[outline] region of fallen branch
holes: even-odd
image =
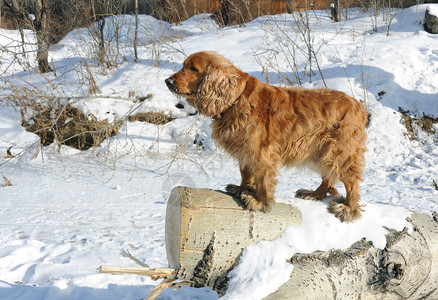
[[[171,276],[176,273],[176,269],[166,268],[157,268],[135,267],[126,267],[106,266],[101,266],[97,269],[101,273],[109,273],[114,275],[117,274],[130,274],[146,276],[150,277],[154,280],[157,280],[161,278],[166,278]]]
[[[178,289],[183,286],[187,286],[192,287],[194,286],[193,282],[187,281],[181,281],[175,282],[174,283],[175,279],[164,279],[158,286],[153,289],[152,293],[151,293],[142,300],[153,300],[161,294],[165,289],[172,288]]]
[[[163,280],[159,285],[155,287],[149,295],[142,299],[143,300],[153,300],[157,297],[166,289],[172,287],[170,286],[173,281],[175,281],[175,279],[163,279]]]

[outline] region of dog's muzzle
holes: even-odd
[[[170,91],[175,92],[177,91],[176,84],[176,79],[172,77],[170,77],[166,79],[165,82],[167,86]]]

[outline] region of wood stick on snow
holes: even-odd
[[[154,280],[171,276],[175,274],[177,270],[170,268],[157,268],[135,267],[125,267],[105,266],[101,266],[97,269],[100,273],[121,274],[130,274],[141,275],[150,277]]]

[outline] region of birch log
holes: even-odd
[[[275,292],[264,299],[307,299],[317,300],[336,299],[340,300],[345,299],[395,299],[438,299],[438,223],[436,218],[424,214],[412,213],[409,221],[413,226],[414,230],[409,234],[407,228],[401,232],[393,231],[387,235],[387,244],[384,250],[375,249],[371,243],[364,240],[356,242],[348,250],[334,250],[326,252],[317,252],[305,255],[299,254],[292,257],[291,262],[294,266],[289,281],[283,285]]]
[[[389,230],[385,249],[375,249],[370,241],[360,240],[347,249],[294,255],[290,260],[294,267],[289,280],[276,291],[264,299],[316,299],[438,299],[438,223],[436,214],[432,217],[426,214],[412,213],[409,220],[414,229],[411,233],[406,229],[400,232]],[[224,193],[207,189],[194,189],[183,187],[176,187],[172,192],[168,201],[165,227],[166,249],[170,268],[177,270],[172,279],[187,280],[197,287],[203,286],[213,288],[220,296],[227,290],[227,275],[236,264],[243,249],[262,240],[271,240],[276,238],[289,226],[298,226],[301,222],[301,213],[295,207],[278,202],[270,213],[252,212],[244,209],[238,201]]]
[[[175,187],[172,192],[167,205],[165,231],[166,248],[169,267],[177,270],[176,279],[192,281],[195,287],[207,286],[217,291],[222,291],[226,289],[227,275],[237,262],[240,255],[244,248],[263,240],[272,240],[278,237],[287,227],[301,225],[301,213],[295,207],[282,203],[277,203],[269,214],[245,210],[239,201],[225,193],[208,189],[193,189],[185,187]]]

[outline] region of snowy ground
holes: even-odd
[[[183,185],[221,189],[228,183],[240,183],[238,165],[210,141],[209,119],[190,116],[174,107],[180,101],[167,90],[163,80],[180,68],[185,55],[201,50],[216,50],[245,71],[273,84],[286,85],[286,78],[276,74],[279,69],[284,76],[294,77],[293,71],[287,67],[290,56],[283,56],[281,45],[293,49],[292,41],[305,50],[304,43],[297,32],[297,21],[290,15],[265,16],[242,26],[220,29],[204,14],[174,26],[143,15],[139,65],[133,63],[132,38],[133,18],[123,16],[123,44],[119,68],[104,72],[93,62],[93,53],[87,30],[81,29],[72,32],[50,50],[50,60],[55,72],[44,76],[26,70],[9,53],[1,52],[2,96],[11,93],[11,87],[36,88],[42,93],[73,97],[87,95],[88,87],[82,60],[87,59],[102,94],[127,98],[129,91],[141,96],[153,93],[153,98],[142,103],[137,111],[163,111],[173,113],[179,119],[162,126],[130,121],[123,127],[119,136],[105,142],[98,148],[82,152],[66,147],[49,146],[38,152],[37,135],[25,132],[21,125],[20,114],[5,102],[0,102],[0,173],[13,184],[0,190],[0,299],[142,299],[157,283],[145,277],[97,274],[96,268],[102,265],[129,266],[135,263],[119,255],[124,249],[154,267],[167,266],[164,238],[165,203],[173,185]],[[427,6],[418,6],[396,12],[387,37],[388,15],[379,17],[375,31],[372,16],[357,10],[350,10],[348,21],[333,25],[327,11],[320,11],[310,14],[311,34],[324,79],[328,87],[341,90],[367,103],[371,118],[368,130],[367,168],[361,188],[362,199],[367,205],[363,220],[353,224],[342,224],[326,211],[326,204],[302,201],[293,197],[295,190],[302,188],[315,188],[319,183],[318,175],[300,170],[282,170],[276,192],[277,200],[297,205],[303,212],[303,224],[297,228],[289,228],[277,241],[261,243],[246,249],[239,265],[232,273],[228,299],[258,299],[273,291],[286,280],[293,266],[283,264],[294,253],[345,247],[365,236],[379,247],[385,246],[383,225],[400,230],[406,225],[407,209],[427,213],[438,210],[438,191],[434,188],[433,179],[438,180],[438,133],[428,135],[416,129],[417,140],[410,141],[400,120],[399,107],[413,115],[438,117],[438,37],[425,32],[421,24]],[[72,102],[75,106],[102,119],[121,117],[135,105],[130,100],[95,98]],[[166,290],[158,299],[217,299],[216,293],[206,289],[184,288],[179,291]],[[324,83],[317,69],[310,82],[305,58],[301,53],[296,60],[304,87],[322,87]],[[10,49],[19,38],[16,31],[0,30],[0,44]],[[6,160],[6,150],[10,147],[15,158]],[[26,38],[32,43],[33,35],[26,31]],[[266,274],[280,274],[276,277],[265,278]],[[261,262],[256,259],[262,255],[267,257]]]

